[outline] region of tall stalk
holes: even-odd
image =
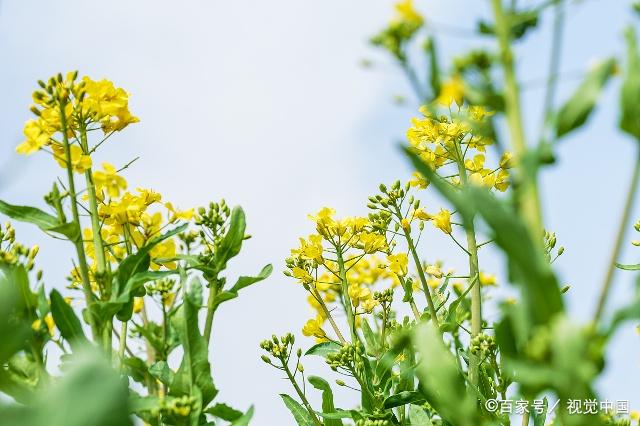
[[[92,312],[91,308],[94,302],[94,296],[91,287],[86,256],[84,249],[81,230],[82,228],[77,205],[77,196],[74,177],[70,144],[68,138],[68,124],[66,118],[65,110],[66,102],[61,100],[59,103],[62,139],[65,155],[68,184],[68,190],[71,202],[71,206],[72,218],[77,227],[79,233],[76,239],[72,241],[75,247],[78,259],[83,292],[89,314],[88,317],[94,340],[100,339],[100,331]]]
[[[355,324],[355,317],[348,291],[348,281],[346,276],[346,272],[342,250],[339,245],[336,246],[337,256],[337,260],[339,271],[339,275],[341,282],[341,287],[343,298],[344,307],[347,314],[347,319],[349,324],[352,341],[355,344],[359,340]]]
[[[542,236],[543,229],[541,208],[537,183],[534,174],[526,172],[522,167],[522,161],[527,151],[527,148],[521,111],[520,94],[515,72],[513,52],[511,48],[510,25],[503,9],[502,0],[492,0],[492,5],[494,12],[496,32],[500,50],[500,57],[504,74],[505,85],[504,89],[505,111],[512,145],[517,163],[520,167],[520,186],[518,201],[526,224],[535,244],[542,245]]]

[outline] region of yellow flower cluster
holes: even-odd
[[[483,127],[483,121],[490,114],[478,105],[460,109],[455,117],[436,117],[428,107],[422,106],[420,110],[424,117],[412,119],[412,125],[407,132],[407,136],[411,149],[415,151],[425,163],[435,170],[447,166],[455,166],[452,173],[447,173],[449,179],[454,185],[459,185],[461,181],[460,170],[465,170],[465,179],[472,183],[503,192],[509,187],[509,174],[507,170],[511,165],[511,153],[505,153],[499,163],[498,167],[492,168],[486,167],[485,148],[493,143],[493,139],[481,134],[474,134],[474,130]],[[458,89],[450,88],[440,94],[448,99],[442,103],[448,103],[451,99],[462,102],[459,98]],[[410,184],[424,189],[429,183],[423,178],[415,175]],[[476,153],[469,159],[470,150]]]
[[[392,25],[395,24],[403,24],[409,26],[413,28],[419,28],[423,25],[424,21],[423,17],[415,8],[412,0],[401,0],[394,5],[395,10],[396,14],[392,21]]]
[[[61,74],[50,79],[47,83],[39,82],[43,90],[34,91],[33,98],[35,104],[30,109],[37,117],[26,122],[23,132],[26,139],[15,148],[18,153],[29,155],[50,146],[55,160],[64,168],[70,167],[75,171],[81,173],[91,168],[90,150],[86,142],[86,132],[100,127],[105,134],[121,130],[132,123],[139,122],[138,118],[132,115],[128,107],[128,93],[121,88],[117,88],[108,80],[95,81],[86,76],[77,81],[77,72],[69,72],[64,80]],[[65,143],[59,139],[68,139],[71,164],[68,165]]]

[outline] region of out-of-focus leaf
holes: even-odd
[[[292,414],[298,426],[315,426],[315,423],[309,412],[299,403],[288,395],[286,394],[280,394],[286,406]]]
[[[638,50],[636,35],[633,27],[629,26],[625,32],[625,36],[627,43],[627,66],[620,93],[621,115],[619,126],[625,132],[633,136],[636,140],[640,141],[640,104],[638,100],[640,96],[640,54]]]
[[[216,270],[221,271],[225,269],[228,261],[239,253],[244,239],[246,226],[245,214],[241,207],[235,206],[231,212],[229,228],[220,245],[215,255]]]
[[[330,413],[335,411],[335,409],[333,393],[329,384],[326,380],[320,377],[316,376],[309,376],[308,380],[311,385],[315,388],[322,391],[322,411],[326,413]],[[343,424],[341,420],[335,419],[328,419],[324,422],[324,426],[342,426]]]
[[[538,413],[538,411],[534,409],[531,410],[534,426],[545,426],[546,419],[547,417],[548,401],[546,397],[543,400],[543,406],[542,404],[543,409],[541,413]]]
[[[416,328],[413,335],[413,341],[420,356],[417,372],[423,393],[430,405],[435,408],[440,415],[451,424],[462,426],[473,426],[479,424],[477,417],[475,398],[467,392],[464,379],[458,368],[455,358],[445,346],[439,333],[432,323],[423,323]]]
[[[431,421],[426,412],[422,408],[415,405],[411,405],[409,409],[409,416],[410,426],[433,426]]]
[[[53,289],[50,293],[51,309],[51,313],[54,321],[61,334],[69,343],[74,349],[74,350],[87,342],[86,336],[83,331],[82,326],[80,321],[71,307],[57,290]]]
[[[621,264],[616,263],[616,267],[620,268],[618,269],[634,271],[640,270],[640,264],[634,264],[636,265],[631,264],[627,265]]]
[[[37,426],[41,425],[54,426],[128,426],[133,424],[130,418],[126,385],[99,354],[88,350],[77,352],[73,359],[71,369],[36,396],[31,403],[25,406],[7,408],[0,406],[0,416],[3,426]]]
[[[611,58],[600,63],[588,73],[581,85],[577,88],[575,92],[563,106],[559,109],[556,119],[556,137],[561,137],[581,126],[587,121],[597,102],[603,88],[615,71],[616,67],[616,63],[615,59]]]
[[[22,206],[12,205],[0,200],[0,212],[16,220],[34,224],[44,231],[62,235],[72,241],[76,241],[80,236],[80,232],[75,223],[62,223],[55,217],[37,208],[28,206]]]
[[[161,382],[166,385],[170,385],[174,378],[174,373],[169,367],[166,361],[158,361],[149,367],[148,370],[149,374],[150,374]]]
[[[440,93],[441,85],[440,71],[439,67],[437,49],[435,38],[429,36],[425,44],[425,49],[427,53],[429,60],[429,78],[431,89],[433,96],[435,96]]]

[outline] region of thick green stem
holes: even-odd
[[[94,296],[91,287],[89,275],[89,271],[83,244],[81,231],[82,227],[78,211],[77,202],[77,193],[76,193],[70,144],[68,138],[67,132],[68,128],[66,120],[65,109],[65,103],[61,101],[60,106],[60,115],[63,145],[64,149],[68,182],[68,190],[71,202],[71,206],[72,218],[78,229],[78,235],[74,241],[72,241],[75,247],[78,259],[83,292],[86,304],[89,311],[89,322],[92,332],[93,339],[97,341],[100,337],[99,328],[91,311],[91,308],[94,302]]]
[[[204,335],[208,346],[210,340],[213,320],[216,308],[217,286],[217,278],[210,281],[209,289],[209,293],[207,305],[207,313],[205,323]]]
[[[513,53],[511,49],[510,25],[503,9],[502,0],[492,0],[492,5],[494,10],[496,30],[500,51],[500,56],[504,74],[505,85],[504,89],[505,109],[512,147],[513,147],[516,161],[520,166],[527,151],[527,146],[524,131],[520,102],[520,94],[515,72]],[[525,172],[521,167],[519,175],[520,185],[518,196],[519,207],[532,237],[535,243],[541,245],[543,232],[542,217],[538,189],[534,174]]]
[[[318,426],[322,426],[322,424],[318,418],[316,414],[306,397],[304,393],[300,388],[292,374],[287,364],[286,359],[280,358],[284,370],[289,380],[292,384],[297,394],[301,400],[303,404],[311,416],[314,422]]]
[[[127,321],[123,321],[121,325],[121,329],[119,339],[119,348],[118,355],[120,362],[121,368],[125,367],[124,366],[125,352],[127,345],[126,347],[127,325]]]
[[[439,331],[439,322],[437,316],[437,312],[433,300],[429,286],[428,287],[426,276],[422,264],[420,260],[413,240],[408,229],[402,228],[408,247],[409,251],[411,254],[418,273],[419,278],[423,288],[433,323]],[[401,221],[402,215],[399,207],[395,204],[395,211]]]
[[[601,318],[613,280],[614,274],[616,270],[616,263],[619,257],[627,230],[629,219],[634,205],[634,201],[640,182],[640,144],[639,146],[636,161],[634,165],[633,175],[626,197],[625,205],[620,223],[603,284],[601,290],[594,316],[594,323],[597,323]]]

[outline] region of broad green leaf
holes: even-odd
[[[322,391],[322,411],[325,413],[331,413],[335,411],[335,408],[333,394],[330,386],[328,382],[324,379],[320,377],[316,376],[309,376],[308,379],[309,383],[315,388]],[[340,420],[334,419],[328,419],[324,422],[324,426],[342,426],[343,424]]]
[[[213,406],[206,409],[204,412],[210,414],[223,420],[230,421],[234,421],[239,419],[243,417],[243,413],[223,403],[218,403]],[[252,410],[253,406],[249,409]]]
[[[280,394],[286,406],[292,414],[298,426],[316,426],[316,424],[308,411],[299,403],[288,395],[286,394]]]
[[[15,316],[14,312],[19,300],[19,295],[16,287],[12,285],[8,278],[4,273],[0,272],[0,343],[0,365],[4,365],[6,361],[22,347],[33,331],[28,321],[15,321]],[[2,379],[0,376],[0,383]]]
[[[409,412],[409,416],[410,426],[432,426],[432,422],[426,413],[422,408],[415,405],[410,405]]]
[[[420,380],[421,388],[428,402],[444,419],[453,424],[461,426],[474,426],[480,423],[477,419],[476,404],[475,397],[467,391],[464,378],[458,369],[456,361],[450,351],[444,344],[438,330],[430,323],[423,323],[416,328],[413,335],[413,341],[420,356],[417,368],[417,375]]]
[[[394,408],[408,404],[421,404],[425,402],[425,397],[423,393],[419,391],[403,391],[390,396],[385,399],[383,404],[386,409]]]
[[[330,341],[322,342],[315,345],[310,348],[304,355],[315,355],[327,358],[327,355],[337,352],[341,349],[341,346],[337,343]]]
[[[230,426],[248,426],[253,416],[254,412],[254,408],[252,405],[247,412],[243,415],[235,420]]]
[[[378,352],[379,343],[378,342],[378,337],[373,331],[370,326],[368,322],[365,318],[362,318],[361,323],[361,327],[365,341],[366,345],[366,350],[369,355],[375,356]]]
[[[563,106],[559,109],[556,119],[556,136],[559,138],[580,127],[587,121],[597,102],[603,88],[616,69],[616,63],[615,59],[611,58],[600,63],[588,73],[581,85],[577,88],[575,92]]]
[[[198,307],[192,303],[196,296],[189,296],[184,298],[183,304],[172,318],[171,323],[177,332],[184,351],[183,359],[178,370],[175,375],[168,392],[173,396],[192,395],[191,390],[195,387],[200,388],[202,395],[202,406],[206,406],[215,397],[218,392],[214,385],[211,375],[211,370],[208,358],[208,351],[206,342],[199,329],[198,322]],[[190,292],[202,292],[201,284],[197,281],[193,281]],[[194,413],[191,417],[197,417],[200,413]]]
[[[169,367],[166,361],[158,361],[149,367],[148,370],[149,374],[150,374],[161,382],[166,385],[170,385],[173,381],[174,377],[174,373]]]
[[[16,220],[34,224],[44,231],[58,234],[66,237],[72,241],[77,241],[80,237],[80,232],[78,227],[73,223],[62,223],[55,217],[37,208],[28,206],[20,206],[12,205],[0,200],[0,212]]]
[[[54,321],[61,334],[75,350],[78,346],[88,342],[83,331],[81,323],[72,308],[64,299],[60,293],[54,288],[50,293],[51,309],[51,313]]]
[[[215,261],[218,272],[225,269],[228,261],[239,253],[244,239],[246,226],[245,215],[241,207],[235,206],[231,212],[229,228],[220,245],[215,255]]]
[[[633,27],[629,26],[625,32],[625,36],[627,43],[627,66],[620,93],[621,115],[619,126],[625,132],[633,136],[636,140],[640,141],[640,104],[638,100],[640,96],[640,54],[638,50],[636,35]]]

